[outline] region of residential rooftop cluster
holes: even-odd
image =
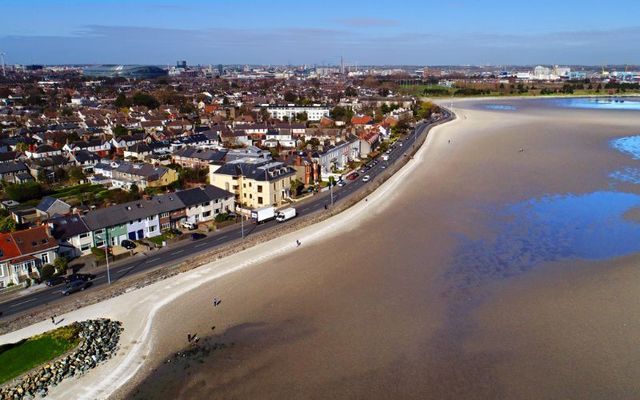
[[[407,133],[417,119],[431,118],[439,109],[402,92],[399,83],[387,80],[387,74],[362,76],[344,71],[327,71],[292,68],[265,69],[193,68],[182,62],[168,70],[141,66],[46,67],[10,68],[0,80],[0,179],[2,183],[0,219],[0,231],[9,236],[0,243],[0,288],[38,276],[43,266],[62,256],[68,259],[95,253],[95,249],[121,245],[125,241],[155,238],[189,224],[224,222],[237,212],[269,206],[282,207],[355,169],[362,162],[377,154],[393,138]],[[48,240],[44,249],[19,246],[14,237],[22,232],[36,241]]]

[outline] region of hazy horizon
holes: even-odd
[[[585,65],[640,64],[635,44],[640,37],[640,26],[634,18],[640,11],[640,3],[625,5],[625,13],[602,13],[601,3],[592,0],[529,4],[511,4],[507,8],[496,1],[479,3],[466,0],[444,3],[433,1],[389,5],[377,0],[372,1],[301,3],[285,0],[269,4],[253,0],[182,1],[144,0],[131,5],[121,0],[91,1],[67,0],[57,1],[34,0],[4,4],[4,14],[12,16],[0,27],[0,47],[8,64],[142,64],[173,65],[178,60],[187,60],[188,64],[319,65],[338,65],[342,55],[347,65],[512,65],[557,64]]]

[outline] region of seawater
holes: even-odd
[[[519,275],[540,264],[573,258],[601,260],[640,252],[640,224],[625,218],[625,214],[640,207],[640,195],[613,191],[601,191],[592,193],[551,195],[509,205],[502,209],[494,211],[495,233],[492,238],[475,240],[464,237],[459,237],[459,250],[456,254],[452,269],[448,275],[458,288],[477,286],[492,280],[508,278]]]
[[[610,141],[610,147],[628,156],[633,160],[640,160],[640,135],[636,135],[632,136],[622,137]],[[636,184],[640,184],[640,166],[627,166],[617,170],[608,175],[615,180]]]
[[[635,98],[623,97],[603,97],[599,98],[573,98],[553,99],[548,101],[558,107],[589,109],[616,110],[631,110],[640,111],[640,100]]]
[[[488,104],[484,105],[484,108],[491,110],[504,111],[514,111],[518,109],[514,106],[512,105],[496,104]]]

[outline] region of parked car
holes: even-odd
[[[63,283],[66,282],[66,278],[63,276],[55,276],[57,277],[53,277],[45,282],[46,286],[52,287]]]
[[[353,173],[348,176],[347,177],[348,180],[354,180],[358,178],[359,176],[359,174],[354,172],[355,173]]]
[[[137,246],[133,241],[129,240],[123,240],[120,245],[126,249],[131,250],[137,247]]]
[[[369,175],[365,175],[362,179],[363,182],[368,182],[370,180],[370,176]]]
[[[197,229],[197,224],[190,222],[186,221],[182,223],[182,227],[189,230],[193,230]]]
[[[206,237],[206,235],[202,233],[192,233],[191,236],[191,240],[193,240],[193,241],[202,239]]]
[[[87,282],[92,280],[96,278],[96,275],[88,273],[75,273],[77,274],[73,274],[66,277],[66,281],[69,283],[75,281],[83,281]]]
[[[65,287],[61,290],[62,295],[67,296],[78,291],[83,291],[92,284],[90,282],[82,280],[74,280],[65,285]]]
[[[343,180],[339,180],[337,183],[338,186],[341,187],[345,186],[346,184]]]

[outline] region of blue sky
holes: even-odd
[[[79,0],[2,0],[2,16],[0,20],[0,51],[5,51],[7,63],[123,63],[174,64],[177,59],[185,59],[191,64],[337,64],[342,55],[349,64],[402,64],[423,65],[448,64],[640,64],[640,18],[640,0],[622,0],[612,3],[588,0],[522,1],[471,0],[437,1],[320,0],[312,1],[277,0],[210,0],[206,1],[170,0],[103,1]]]

